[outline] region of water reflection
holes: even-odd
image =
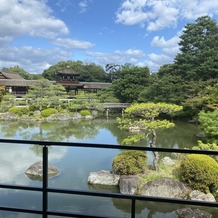
[[[0,138],[6,138],[32,140],[58,141],[69,142],[84,142],[102,144],[120,144],[129,133],[127,131],[119,129],[115,120],[100,119],[78,122],[76,123],[71,121],[50,123],[32,122],[1,122],[0,127]],[[112,161],[115,155],[122,151],[121,150],[109,149],[99,149],[51,146],[49,149],[49,162],[61,170],[61,174],[49,180],[49,187],[102,191],[98,188],[87,184],[88,174],[93,171],[106,170],[111,170]],[[15,145],[2,143],[0,146],[0,183],[36,186],[41,186],[41,182],[30,180],[24,173],[27,168],[34,163],[41,160],[41,147],[37,145]],[[84,198],[78,198],[74,201],[72,196],[66,196],[62,198],[56,195],[56,198],[51,198],[50,205],[51,209],[71,210],[94,213],[98,210],[99,215],[107,215],[108,208],[110,208],[110,215],[125,217],[129,216],[130,203],[124,200],[111,199],[85,200],[86,204],[84,209]],[[196,126],[181,122],[176,122],[176,127],[158,132],[157,143],[158,147],[178,148],[191,147],[196,144],[195,134],[199,131]],[[168,205],[161,207],[151,203],[137,202],[137,217],[164,217],[174,217],[175,213],[173,212],[175,208]],[[0,190],[0,204],[14,200],[14,205],[19,204],[19,200],[14,191],[4,190]],[[33,199],[34,196],[21,193],[22,197],[27,199],[26,207],[34,207],[34,203],[28,203],[28,199]],[[118,192],[117,188],[102,187],[103,191]],[[150,139],[146,139],[138,144],[147,146]],[[148,157],[153,155],[148,152]]]

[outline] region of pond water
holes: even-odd
[[[72,142],[85,142],[101,144],[121,144],[122,140],[128,135],[128,132],[118,128],[115,119],[96,119],[96,120],[76,122],[63,122],[47,123],[33,122],[29,123],[21,122],[0,122],[0,137],[11,139],[41,140]],[[90,172],[102,170],[111,170],[112,159],[123,150],[109,149],[86,148],[50,146],[49,151],[49,162],[61,170],[60,175],[49,179],[49,187],[54,188],[60,188],[114,192],[118,192],[117,188],[101,187],[90,186],[86,183]],[[20,145],[6,144],[2,143],[0,146],[0,183],[7,184],[12,184],[38,187],[42,187],[42,182],[28,178],[24,172],[28,167],[41,159],[41,148],[36,145]],[[49,194],[49,209],[60,211],[64,211],[89,214],[92,215],[118,217],[130,217],[130,202],[127,200],[100,198],[80,196]],[[197,143],[196,133],[199,131],[197,126],[184,122],[177,122],[175,127],[168,130],[163,130],[158,132],[157,146],[171,148],[190,148]],[[0,189],[0,206],[15,206],[21,208],[41,209],[41,195],[30,191],[19,191]],[[148,202],[136,202],[137,208],[137,212],[136,217],[151,217],[155,218],[170,217],[177,217],[175,210],[185,206],[177,205],[173,205]],[[33,215],[17,213],[0,212],[0,217],[18,218],[37,218],[41,216]],[[148,146],[149,140],[147,139],[138,144]],[[150,163],[152,158],[152,153],[148,154]],[[160,154],[163,156],[168,154]]]

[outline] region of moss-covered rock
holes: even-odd
[[[117,155],[113,160],[112,167],[114,173],[120,175],[134,175],[142,173],[144,173],[146,168],[147,168],[147,157],[146,153],[142,151],[137,151],[134,150],[130,151],[126,151]]]
[[[187,183],[195,189],[200,190],[206,193],[210,192],[213,193],[217,190],[218,186],[218,164],[214,159],[209,156],[205,155],[193,154],[189,154],[191,155],[188,155],[183,159],[181,163],[180,170],[181,180]]]

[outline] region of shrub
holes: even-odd
[[[90,111],[88,110],[84,110],[80,111],[80,114],[83,116],[87,116],[91,115]]]
[[[29,114],[29,109],[26,107],[13,107],[8,110],[10,112],[18,115],[21,116],[25,114]]]
[[[117,155],[113,160],[112,167],[114,173],[121,175],[133,175],[137,174],[144,173],[145,170],[147,165],[147,156],[145,152],[141,151],[136,151],[132,150],[134,151],[126,151]]]
[[[191,155],[188,155],[182,160],[180,168],[180,172],[181,180],[187,183],[194,188],[198,190],[200,190],[206,193],[210,192],[213,193],[217,190],[218,186],[218,164],[214,159],[209,156],[205,155],[193,154],[189,154]]]
[[[55,109],[53,108],[50,108],[42,110],[41,114],[43,118],[44,117],[49,117],[50,115],[58,113],[59,112]]]

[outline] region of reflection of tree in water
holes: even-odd
[[[157,140],[157,147],[170,148],[192,148],[193,144],[197,144],[197,140],[196,135],[198,132],[199,131],[197,126],[196,125],[184,122],[180,122],[178,121],[176,122],[175,123],[175,127],[169,130],[159,130],[158,135],[159,136]]]
[[[5,134],[3,136],[3,137],[8,138],[16,138],[17,131],[18,132],[19,132],[26,128],[26,126],[23,122],[22,126],[19,122],[10,121],[6,121],[8,122],[1,122],[1,133]]]

